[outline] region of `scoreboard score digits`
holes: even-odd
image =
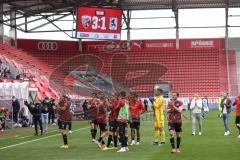
[[[95,8],[90,8],[80,7],[78,8],[77,23],[77,28],[76,37],[82,39],[93,39],[114,40],[120,40],[121,38],[121,28],[122,14],[122,10],[116,9]]]

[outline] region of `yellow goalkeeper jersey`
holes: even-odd
[[[156,97],[155,101],[154,99],[153,107],[155,114],[155,116],[164,116],[164,108],[165,104],[163,96],[159,96],[157,97]]]

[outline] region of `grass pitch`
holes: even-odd
[[[66,150],[60,149],[59,147],[62,143],[61,137],[58,133],[56,126],[51,126],[49,133],[42,136],[32,136],[34,128],[25,128],[9,130],[5,132],[3,136],[0,137],[0,160],[21,160],[25,159],[30,160],[136,160],[176,160],[174,159],[183,160],[191,159],[196,160],[224,160],[228,159],[235,160],[239,160],[240,156],[240,139],[237,138],[238,132],[234,125],[235,113],[231,113],[230,127],[231,135],[229,136],[223,136],[223,121],[217,117],[218,111],[211,111],[207,119],[203,121],[203,136],[191,136],[191,126],[192,124],[190,120],[184,120],[181,149],[181,154],[171,154],[170,151],[171,147],[170,146],[167,125],[165,130],[167,137],[167,143],[163,146],[152,146],[153,138],[154,134],[153,129],[153,121],[143,121],[141,128],[141,144],[138,146],[129,146],[130,151],[126,153],[116,153],[116,151],[103,151],[91,142],[89,125],[85,122],[75,122],[73,128],[74,132],[69,135],[69,143],[70,148]]]

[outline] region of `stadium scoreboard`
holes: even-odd
[[[120,40],[121,38],[121,34],[122,14],[122,10],[118,9],[95,8],[78,7],[77,22],[77,27],[76,37],[80,39],[92,39],[113,40]]]

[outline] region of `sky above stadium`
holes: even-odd
[[[225,9],[188,9],[186,10],[179,10],[179,23],[180,27],[215,26],[225,26]],[[176,39],[176,33],[175,29],[161,29],[143,30],[133,29],[131,32],[131,39]],[[180,38],[220,38],[225,37],[225,28],[204,28],[198,29],[180,29]],[[132,19],[131,24],[131,28],[154,28],[175,27],[175,18],[162,18],[160,19]],[[63,33],[42,33],[28,34],[18,31],[18,38],[39,39],[49,39],[68,40],[72,40]],[[173,17],[174,15],[171,10],[153,10],[149,11],[132,11],[132,18],[160,17]],[[229,15],[234,15],[229,18],[229,26],[240,26],[240,12],[239,7],[235,9],[229,9]],[[240,28],[235,27],[229,29],[229,37],[240,37]],[[64,28],[72,28],[73,24],[72,22],[57,22],[58,25]],[[56,29],[54,26],[48,25],[44,27],[43,26],[42,30]],[[127,33],[124,29],[121,36],[124,41],[127,37]],[[9,28],[5,26],[5,34],[8,35]],[[69,33],[71,36],[72,34],[70,31]]]

